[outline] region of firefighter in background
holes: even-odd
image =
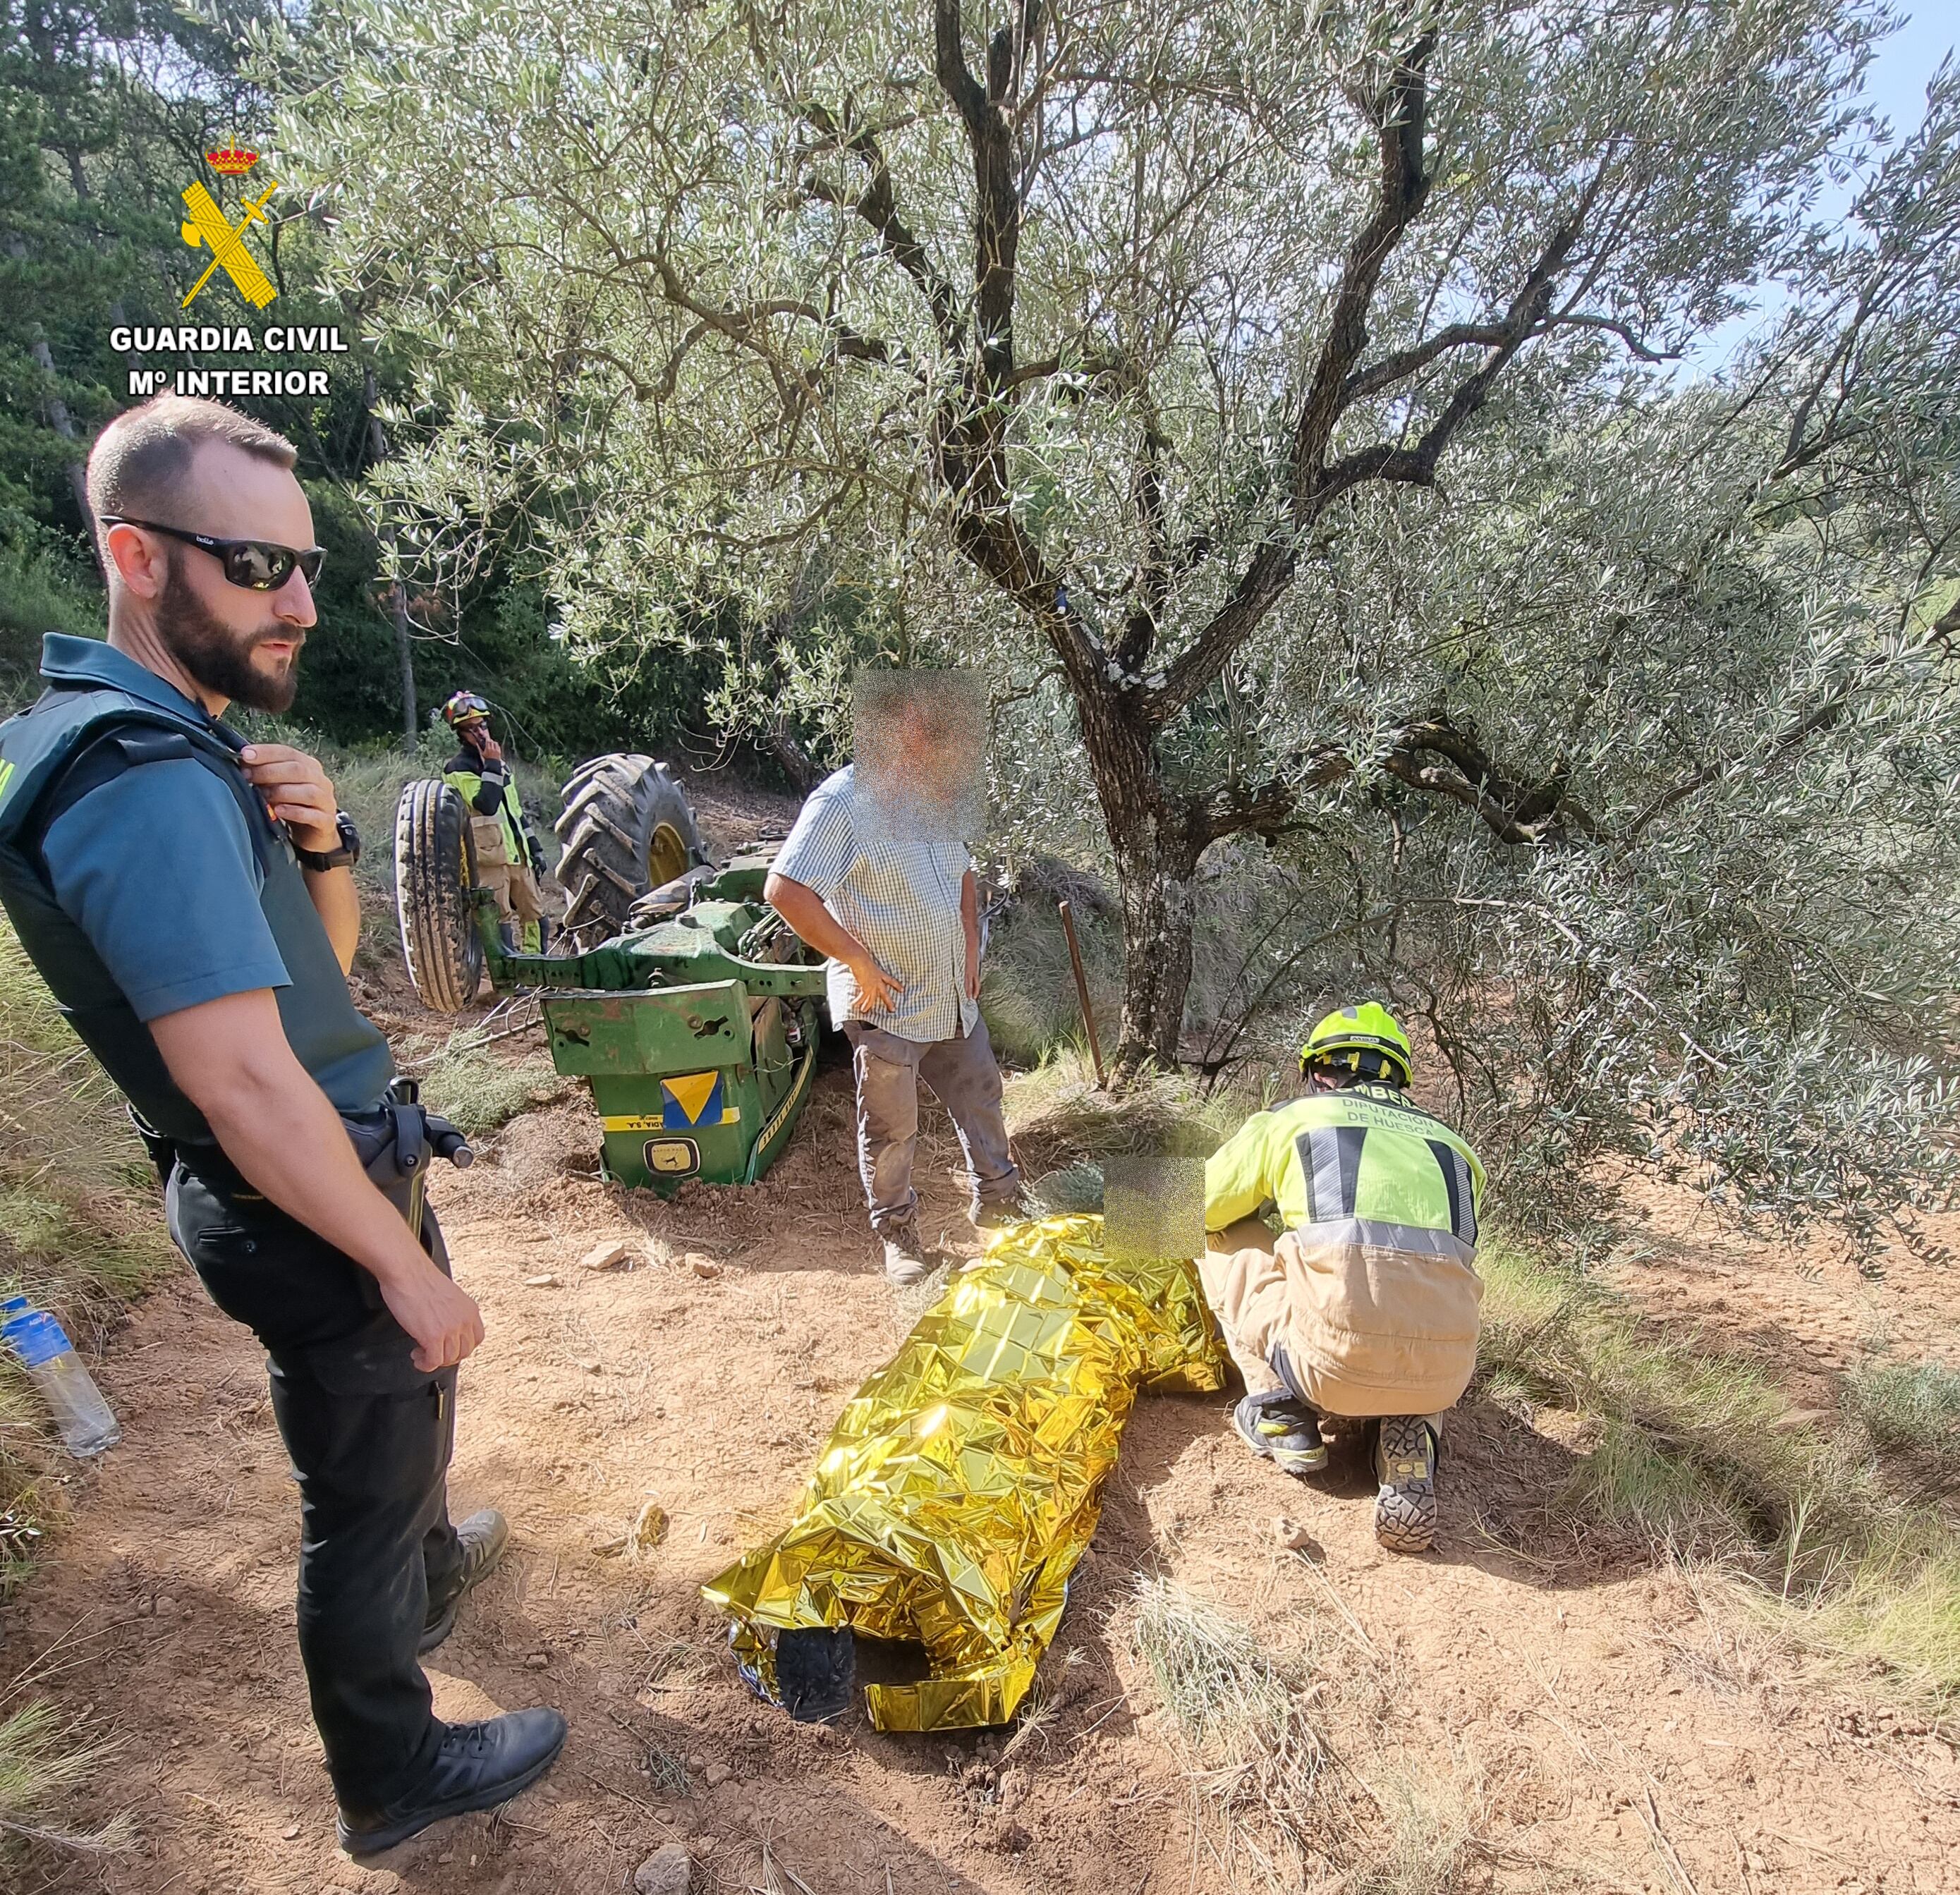
[[[444,704],[441,714],[457,736],[459,751],[444,768],[443,781],[457,791],[470,811],[479,885],[492,890],[496,896],[506,947],[513,952],[542,952],[549,938],[549,925],[540,885],[549,873],[540,845],[525,818],[516,785],[489,728],[490,707],[481,696],[467,690],[454,693]]]

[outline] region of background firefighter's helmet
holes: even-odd
[[[441,707],[441,717],[453,729],[460,729],[463,724],[479,721],[488,722],[491,707],[485,699],[473,692],[462,689],[452,695]]]
[[[1367,1002],[1330,1013],[1317,1024],[1300,1051],[1302,1074],[1316,1067],[1343,1069],[1367,1079],[1385,1076],[1398,1086],[1407,1087],[1412,1076],[1412,1057],[1408,1038],[1393,1016],[1378,1003]]]

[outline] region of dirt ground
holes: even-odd
[[[447,1823],[371,1870],[341,1858],[293,1641],[297,1509],[252,1337],[215,1312],[187,1270],[135,1313],[103,1368],[124,1442],[76,1480],[43,1571],[0,1618],[0,1676],[42,1657],[62,1703],[103,1722],[123,1746],[74,1816],[132,1813],[141,1842],[124,1855],[40,1862],[27,1887],[148,1895],[341,1890],[566,1895],[630,1888],[635,1866],[663,1842],[687,1846],[698,1890],[847,1894],[1163,1895],[1230,1886],[1215,1801],[1230,1780],[1196,1781],[1130,1641],[1138,1575],[1162,1575],[1233,1615],[1312,1673],[1307,1707],[1351,1833],[1297,1879],[1328,1890],[1616,1889],[1688,1894],[1960,1890],[1960,1766],[1952,1744],[1920,1722],[1802,1684],[1788,1659],[1704,1614],[1694,1585],[1629,1541],[1548,1525],[1569,1451],[1503,1410],[1472,1400],[1452,1420],[1436,1552],[1399,1559],[1375,1546],[1363,1482],[1297,1483],[1251,1458],[1227,1429],[1228,1397],[1145,1398],[1132,1418],[1097,1534],[1038,1690],[1043,1709],[1021,1733],[922,1739],[796,1725],[746,1691],[698,1586],[784,1520],[834,1416],[931,1299],[883,1282],[850,1160],[848,1070],[832,1064],[786,1159],[752,1191],[688,1188],[671,1203],[596,1182],[587,1107],[571,1099],[514,1121],[466,1175],[443,1170],[433,1190],[463,1283],[483,1305],[488,1339],[463,1373],[452,1510],[501,1506],[514,1542],[431,1664],[439,1711],[458,1717],[549,1702],[570,1718],[571,1739],[554,1776],[500,1813]],[[1660,1206],[1615,1261],[1617,1279],[1668,1320],[1710,1323],[1777,1366],[1799,1400],[1826,1404],[1837,1370],[1874,1336],[1955,1360],[1949,1278],[1938,1264],[1895,1254],[1882,1281],[1817,1257],[1746,1253],[1679,1207]],[[935,1116],[927,1136],[928,1226],[967,1253],[950,1130]],[[648,1499],[671,1516],[665,1542],[635,1563],[623,1542]],[[1440,1879],[1421,1879],[1421,1843],[1442,1824],[1469,1838]],[[633,1240],[635,1267],[581,1272],[581,1255],[611,1237]],[[1278,1544],[1279,1515],[1305,1529],[1301,1549]]]

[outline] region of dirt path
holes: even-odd
[[[484,1305],[490,1339],[465,1373],[453,1489],[458,1510],[495,1500],[515,1525],[515,1547],[438,1656],[438,1708],[453,1715],[554,1702],[573,1725],[563,1766],[500,1820],[466,1818],[366,1872],[340,1858],[292,1642],[295,1510],[253,1345],[186,1278],[138,1312],[106,1369],[126,1442],[78,1486],[74,1523],[5,1626],[7,1666],[57,1646],[62,1700],[108,1719],[126,1744],[93,1801],[134,1812],[143,1840],[133,1855],[56,1868],[49,1887],[132,1893],[495,1889],[503,1895],[616,1890],[663,1840],[690,1848],[698,1890],[1115,1895],[1224,1887],[1217,1824],[1194,1792],[1127,1636],[1138,1574],[1160,1572],[1252,1625],[1270,1650],[1298,1654],[1316,1680],[1308,1712],[1333,1747],[1327,1781],[1386,1863],[1401,1833],[1414,1865],[1378,1889],[1589,1887],[1688,1892],[1960,1889],[1960,1776],[1949,1747],[1920,1728],[1804,1695],[1771,1658],[1716,1647],[1688,1588],[1630,1544],[1543,1539],[1543,1497],[1562,1475],[1564,1451],[1495,1408],[1472,1405],[1455,1430],[1439,1553],[1411,1562],[1373,1547],[1365,1486],[1310,1490],[1252,1461],[1224,1430],[1221,1399],[1151,1398],[1142,1404],[1042,1687],[1048,1706],[1026,1736],[918,1740],[800,1728],[749,1698],[695,1589],[744,1544],[775,1530],[848,1391],[891,1350],[924,1299],[899,1304],[881,1280],[845,1161],[848,1074],[829,1073],[792,1153],[758,1191],[634,1200],[577,1175],[590,1135],[571,1102],[523,1118],[435,1192],[463,1280]],[[629,1564],[618,1544],[647,1498],[670,1512],[671,1534],[646,1564]],[[633,1236],[653,1261],[627,1272],[581,1274],[578,1258],[611,1235]],[[1456,1824],[1475,1839],[1447,1881],[1408,1879]],[[959,1234],[943,1130],[932,1150],[931,1212]],[[1276,1544],[1271,1521],[1284,1512],[1311,1535],[1304,1557]]]

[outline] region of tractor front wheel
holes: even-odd
[[[638,754],[612,754],[582,764],[565,787],[563,810],[554,828],[565,846],[556,874],[568,895],[563,929],[586,946],[626,929],[629,911],[639,896],[709,860],[687,798],[663,763]]]
[[[424,1004],[438,1013],[454,1014],[474,999],[484,968],[482,946],[476,930],[472,893],[477,873],[474,840],[467,811],[457,790],[441,781],[423,781],[406,784],[398,803],[395,841],[396,900],[404,956],[412,984]]]

